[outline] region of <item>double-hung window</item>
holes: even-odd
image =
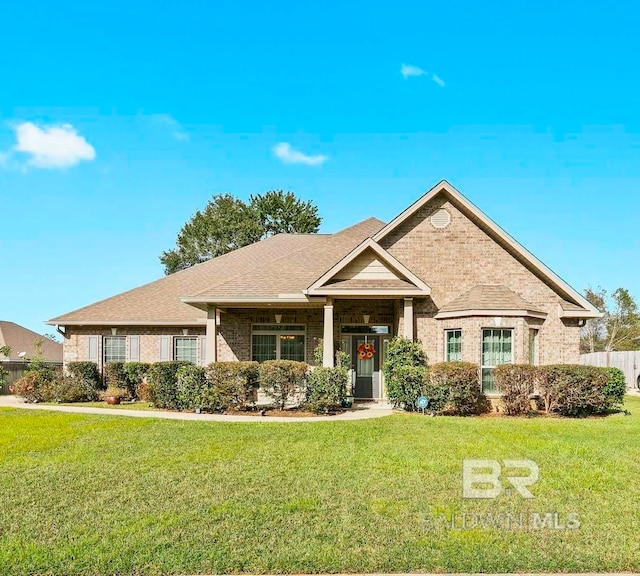
[[[445,362],[462,361],[462,331],[457,329],[453,330],[445,330]]]
[[[513,330],[509,329],[483,329],[482,346],[482,389],[484,393],[496,393],[493,376],[493,371],[495,366],[513,362]]]
[[[105,336],[103,340],[103,353],[104,363],[113,362],[126,362],[126,336]]]
[[[174,360],[191,362],[195,364],[197,361],[197,337],[174,337]]]
[[[262,362],[268,360],[284,360],[305,361],[305,327],[302,325],[254,325],[252,329],[252,361]]]

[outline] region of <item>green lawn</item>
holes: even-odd
[[[0,574],[126,574],[260,572],[487,571],[640,571],[640,397],[626,402],[633,415],[579,420],[427,417],[399,414],[388,418],[349,422],[236,424],[158,420],[5,409],[0,412]],[[461,495],[462,460],[466,458],[533,459],[540,466],[540,479],[531,489],[536,496],[532,501],[507,493],[494,500],[464,500]],[[576,530],[466,529],[435,528],[424,519],[453,513],[560,513],[578,513],[581,526]]]

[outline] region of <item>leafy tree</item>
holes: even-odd
[[[291,192],[278,190],[259,195],[251,196],[248,204],[228,194],[215,195],[208,203],[203,211],[197,211],[194,215],[182,228],[178,236],[175,248],[164,252],[160,258],[167,275],[176,272],[281,232],[317,233],[321,220],[317,213],[317,208],[310,201],[304,202],[300,200]]]
[[[263,238],[280,233],[316,233],[321,222],[317,207],[313,205],[311,201],[304,202],[300,200],[291,192],[284,193],[281,189],[250,197],[250,206],[256,211],[256,215],[263,231]]]
[[[636,339],[640,334],[640,313],[636,301],[626,288],[618,288],[609,296],[606,290],[602,288],[595,290],[588,287],[585,291],[585,297],[603,314],[602,318],[589,319],[582,331],[581,340],[581,351],[587,352],[629,350],[637,348],[639,343]]]

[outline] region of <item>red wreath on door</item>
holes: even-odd
[[[358,354],[358,358],[361,360],[367,360],[372,359],[375,353],[375,349],[372,343],[363,343],[358,346],[357,350]]]

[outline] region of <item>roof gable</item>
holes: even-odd
[[[414,296],[427,296],[430,292],[430,287],[414,274],[405,266],[369,237],[328,270],[310,286],[306,292],[309,296],[318,295],[332,295],[337,289],[341,295],[352,289],[362,295],[404,294]]]
[[[511,254],[554,290],[562,300],[571,301],[583,311],[579,313],[582,318],[601,316],[599,312],[591,303],[520,244],[447,181],[442,180],[372,237],[374,241],[380,242],[403,225],[439,195],[443,194],[478,224],[496,241]],[[573,315],[579,315],[575,311]]]

